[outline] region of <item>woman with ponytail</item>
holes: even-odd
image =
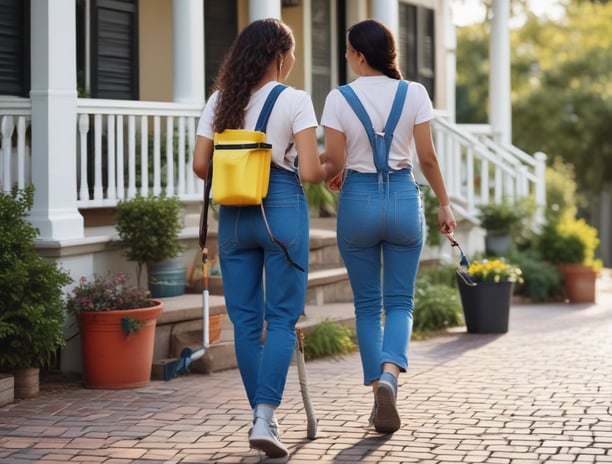
[[[344,167],[341,176],[330,170],[325,178],[331,190],[341,188],[337,220],[338,245],[348,272],[354,296],[357,332],[365,384],[374,390],[374,405],[370,421],[379,433],[393,433],[401,427],[401,421],[397,407],[398,376],[408,368],[408,347],[411,334],[415,282],[423,245],[425,223],[419,188],[413,176],[413,145],[422,171],[439,201],[438,219],[441,233],[453,234],[456,224],[432,140],[430,122],[433,117],[432,103],[424,86],[416,82],[403,83],[398,64],[394,37],[388,28],[377,20],[367,19],[348,29],[346,55],[347,63],[358,78],[348,85],[331,91],[327,97],[321,122],[325,129],[326,148],[324,160]],[[369,127],[375,131],[369,135],[349,100],[347,93],[356,98],[369,118]],[[386,122],[394,112],[399,114],[395,128],[387,131],[393,138],[382,143],[383,149],[373,143],[385,130],[394,126]],[[399,88],[407,89],[405,96],[397,97]]]

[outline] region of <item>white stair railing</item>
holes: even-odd
[[[439,115],[432,122],[432,131],[448,191],[455,207],[459,209],[464,217],[475,222],[480,206],[493,201],[497,203],[504,201],[514,202],[520,199],[532,198],[536,206],[535,219],[536,226],[542,224],[546,201],[545,178],[545,169],[546,155],[539,152],[531,156],[512,145],[496,143],[490,133],[482,130],[484,126],[475,126],[472,134],[469,125],[461,125],[451,124]]]

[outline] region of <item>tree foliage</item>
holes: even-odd
[[[609,131],[612,120],[612,81],[609,76],[612,65],[612,35],[608,33],[612,22],[612,3],[576,1],[567,1],[565,16],[557,21],[528,14],[526,21],[520,28],[511,31],[513,128],[513,143],[528,152],[542,151],[548,154],[551,164],[557,157],[573,165],[579,192],[592,193],[612,188],[612,140]],[[488,105],[488,62],[488,49],[489,33],[487,24],[479,24],[459,29],[457,60],[457,122],[482,124]],[[462,86],[466,86],[467,100],[462,100]]]

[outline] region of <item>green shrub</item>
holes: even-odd
[[[538,240],[538,250],[544,260],[552,264],[582,264],[591,265],[598,269],[601,268],[601,262],[595,259],[595,253],[600,241],[597,234],[597,230],[585,222],[584,219],[576,219],[569,215],[565,215],[556,221],[549,222],[544,228]]]
[[[330,191],[324,183],[314,184],[308,183],[304,183],[304,189],[309,207],[312,213],[317,216],[323,211],[335,214],[337,210],[339,195],[337,192]]]
[[[573,166],[566,164],[559,158],[554,160],[553,165],[546,168],[546,208],[545,213],[548,223],[555,222],[561,217],[566,215],[575,216],[577,211],[576,200],[576,183],[574,179]]]
[[[521,285],[515,286],[515,294],[523,296],[535,302],[552,301],[559,301],[563,299],[563,286],[560,274],[556,267],[544,261],[534,250],[522,252],[513,253],[510,259],[519,265],[522,271],[523,281]]]
[[[427,270],[419,271],[419,281],[425,281],[431,284],[435,284],[444,285],[452,288],[456,288],[456,270],[457,266],[453,264],[437,264]]]
[[[352,330],[328,319],[326,319],[315,326],[312,332],[305,337],[304,344],[304,356],[306,360],[310,360],[330,356],[341,356],[355,351],[357,348]]]
[[[123,249],[127,259],[137,263],[137,273],[138,287],[141,288],[141,275],[142,267],[157,263],[178,256],[183,249],[179,235],[183,227],[182,204],[178,197],[162,195],[158,196],[137,196],[133,198],[119,201],[116,207],[116,225],[119,237],[119,244]]]
[[[439,203],[433,191],[429,185],[420,185],[422,198],[427,231],[426,238],[426,244],[429,246],[436,247],[441,245],[442,241],[442,235],[440,232],[438,219]]]
[[[413,325],[413,330],[421,335],[430,332],[463,325],[463,313],[460,298],[457,290],[447,285],[439,284],[432,284],[426,279],[418,279],[415,291]]]
[[[482,223],[479,225],[490,233],[499,234],[511,234],[521,227],[522,222],[527,214],[527,206],[526,202],[518,200],[512,203],[505,200],[499,204],[493,201],[485,205],[481,205],[478,217]]]
[[[30,186],[20,191],[15,187],[8,193],[0,193],[0,370],[9,370],[33,367],[44,367],[50,363],[57,350],[64,344],[62,327],[65,315],[64,302],[64,287],[73,281],[69,275],[57,265],[42,258],[36,250],[35,242],[38,232],[28,220],[29,210],[33,207],[34,188]]]

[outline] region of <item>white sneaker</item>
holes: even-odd
[[[254,425],[249,435],[249,443],[251,448],[263,451],[268,457],[275,458],[284,457],[288,455],[288,450],[280,440],[277,421],[273,418],[265,417],[264,413],[259,415],[256,409]]]

